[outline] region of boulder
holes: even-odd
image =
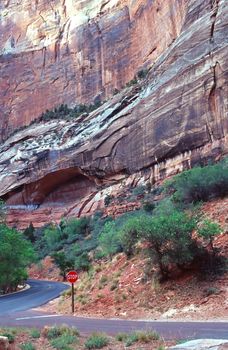
[[[168,349],[172,350],[210,350],[227,350],[228,348],[228,339],[195,339],[197,340],[192,340],[182,344],[177,345]]]

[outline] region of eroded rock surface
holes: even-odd
[[[92,212],[103,205],[104,196],[111,191],[113,186],[124,186],[131,182],[135,185],[140,179],[153,182],[209,159],[218,159],[228,152],[228,117],[227,112],[228,92],[227,77],[228,57],[227,53],[228,21],[228,8],[225,0],[210,1],[206,0],[192,0],[185,3],[186,13],[180,33],[172,44],[156,61],[145,80],[135,87],[123,90],[87,117],[70,121],[56,121],[40,124],[35,124],[7,139],[2,145],[0,151],[0,193],[12,210],[10,222],[24,222],[26,214],[33,222],[32,218],[58,219],[63,215],[80,215]],[[75,98],[66,92],[64,103],[70,97]],[[34,97],[27,96],[32,107]],[[22,118],[27,114],[21,110]],[[109,16],[114,15],[110,9]],[[61,61],[62,69],[65,61]],[[49,92],[46,88],[47,100]],[[151,6],[158,3],[154,1]],[[147,29],[147,24],[142,28]]]
[[[18,2],[11,0],[2,0],[0,6],[0,96],[1,104],[0,117],[1,137],[5,138],[9,134],[16,128],[27,124],[36,118],[44,111],[64,103],[70,105],[82,102],[88,103],[94,100],[104,99],[113,94],[115,88],[120,89],[131,79],[138,70],[153,63],[157,58],[173,41],[179,34],[186,15],[187,0],[139,0],[135,1],[121,0],[89,0],[83,1],[73,0],[56,0],[52,1],[42,0],[31,1],[25,0]]]

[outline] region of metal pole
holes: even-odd
[[[74,315],[74,283],[72,283],[72,312]]]

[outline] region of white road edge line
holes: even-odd
[[[57,317],[61,317],[63,315],[41,315],[43,316],[39,316],[23,317],[14,319],[17,321],[24,320],[34,319],[45,318]]]

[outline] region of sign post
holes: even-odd
[[[67,280],[70,284],[71,282],[72,290],[72,313],[74,313],[74,284],[77,280],[78,279],[78,275],[76,271],[73,270],[68,272],[66,278],[67,276]]]

